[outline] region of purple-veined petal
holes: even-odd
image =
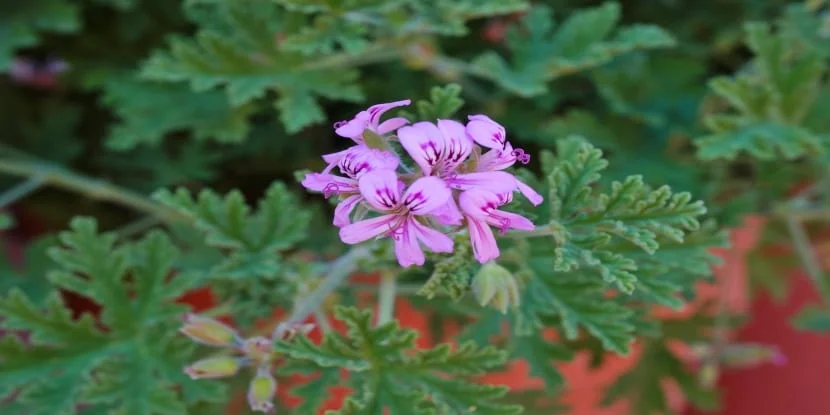
[[[377,104],[370,107],[367,111],[369,115],[369,121],[371,125],[377,129],[380,123],[380,119],[383,114],[393,108],[409,105],[412,101],[408,99],[397,101],[387,103]]]
[[[461,214],[457,205],[453,197],[450,197],[445,204],[429,213],[442,225],[447,225],[451,226],[456,225],[460,225],[464,215]]]
[[[480,220],[486,220],[490,210],[497,209],[501,204],[498,195],[489,191],[478,189],[473,189],[462,192],[459,196],[459,205],[461,210],[465,216],[474,218]]]
[[[369,124],[369,114],[363,110],[355,116],[352,120],[344,121],[335,124],[335,133],[342,137],[349,138],[358,143],[362,143],[363,141],[361,136]]]
[[[444,138],[444,150],[442,154],[442,158],[448,169],[453,170],[467,159],[473,148],[473,142],[467,135],[464,125],[454,120],[450,120],[438,119],[437,126]]]
[[[482,264],[497,258],[500,254],[500,252],[493,233],[488,224],[472,217],[468,217],[468,226],[472,248],[476,259]]]
[[[409,120],[405,118],[401,117],[393,117],[383,122],[378,125],[376,133],[380,135],[384,135],[388,133],[396,130],[408,124],[409,124]]]
[[[397,131],[398,137],[401,144],[410,156],[421,168],[425,175],[432,175],[433,168],[439,161],[444,150],[444,138],[439,129],[434,124],[427,122],[420,122],[409,126],[403,127]]]
[[[330,174],[316,173],[308,173],[300,184],[310,191],[322,192],[328,197],[334,194],[353,193],[358,191],[357,182],[353,179]]]
[[[518,190],[535,206],[539,205],[543,202],[544,198],[538,193],[528,185],[517,179],[516,178],[517,186]]]
[[[363,199],[361,195],[357,194],[348,197],[339,202],[335,209],[334,214],[333,225],[340,227],[348,225],[351,223],[350,217],[352,212],[359,202]]]
[[[351,149],[351,148],[337,152],[322,155],[322,159],[329,165],[321,173],[329,173]]]
[[[466,126],[466,132],[475,142],[482,146],[487,148],[504,150],[507,143],[506,132],[503,126],[484,115],[471,115]]]
[[[350,224],[340,228],[339,235],[342,241],[347,244],[355,244],[363,242],[390,231],[394,228],[394,224],[400,217],[396,215],[385,215],[360,221]]]
[[[503,170],[515,164],[517,158],[513,154],[513,149],[510,143],[506,143],[504,150],[500,149],[493,149],[481,155],[476,166],[476,171],[492,171]]]
[[[499,228],[502,232],[506,232],[509,229],[516,229],[520,230],[531,231],[535,229],[535,225],[528,219],[522,216],[517,214],[496,209],[494,209],[489,212],[486,222],[493,226]]]
[[[361,194],[368,204],[379,211],[388,211],[394,209],[399,205],[401,200],[400,185],[397,174],[391,170],[375,170],[362,175],[358,182]]]
[[[452,176],[447,182],[450,187],[461,190],[466,190],[476,188],[481,188],[486,189],[492,192],[500,193],[511,192],[516,189],[517,185],[515,177],[509,173],[501,171],[494,171],[492,172],[479,172],[460,174]]]
[[[351,147],[341,159],[338,164],[340,171],[350,177],[357,178],[363,174],[375,170],[396,170],[399,164],[399,159],[394,153],[387,151],[370,148],[366,146],[360,145]]]
[[[413,219],[409,218],[398,228],[393,233],[395,253],[399,263],[403,267],[407,267],[413,265],[423,265],[425,261],[425,257],[423,252],[419,245]]]
[[[430,213],[448,202],[446,201],[451,198],[451,192],[444,181],[436,177],[430,176],[420,178],[414,182],[407,188],[402,197],[402,203],[414,214],[423,214]]]
[[[427,248],[434,252],[445,253],[451,253],[453,250],[454,241],[446,235],[438,231],[420,223],[416,220],[413,219],[411,227],[419,241],[424,244]]]

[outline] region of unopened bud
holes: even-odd
[[[241,341],[236,331],[227,325],[216,320],[188,313],[184,318],[185,325],[178,330],[195,341],[204,344],[214,346],[229,346],[239,344]]]
[[[249,386],[247,397],[250,408],[254,411],[265,412],[270,412],[274,409],[273,399],[276,393],[277,383],[273,376],[269,373],[269,369],[265,366],[260,366],[257,371],[257,374],[251,382]]]
[[[484,264],[476,275],[472,284],[472,289],[476,298],[480,305],[484,306],[489,304],[504,313],[511,307],[517,307],[520,303],[519,286],[510,271],[494,262],[489,262]]]
[[[293,339],[297,334],[306,335],[309,333],[315,328],[315,324],[308,323],[304,324],[300,323],[280,323],[276,328],[272,337],[276,341],[287,341]]]
[[[236,374],[242,366],[244,360],[229,356],[221,356],[201,360],[194,363],[183,370],[188,375],[193,379],[208,379],[228,377]]]

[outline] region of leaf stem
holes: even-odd
[[[381,279],[378,293],[379,299],[377,325],[381,326],[393,320],[396,294],[396,276],[389,272],[383,272]]]
[[[785,221],[793,242],[794,246],[807,273],[815,285],[825,303],[830,305],[830,286],[812,249],[809,239],[802,223],[795,217],[786,217]]]
[[[165,220],[173,220],[183,218],[177,212],[154,202],[144,195],[117,186],[104,181],[72,172],[62,167],[47,162],[37,161],[19,161],[6,158],[0,158],[0,172],[12,175],[32,178],[39,177],[42,184],[49,184],[84,195],[92,199],[117,203],[156,216]]]
[[[312,293],[307,296],[296,306],[287,321],[289,323],[298,323],[303,321],[316,310],[326,297],[330,293],[336,289],[355,271],[360,260],[368,257],[371,249],[367,246],[359,246],[353,248],[344,255],[340,257],[331,264],[329,273],[324,277],[322,282]]]
[[[7,206],[37,190],[44,184],[44,177],[38,174],[30,177],[26,180],[13,187],[0,195],[0,208]]]

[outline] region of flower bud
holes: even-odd
[[[189,313],[184,317],[185,325],[178,330],[195,341],[204,344],[214,346],[229,346],[239,344],[241,341],[236,331],[232,328],[214,319],[199,316],[195,314]]]
[[[226,377],[234,375],[238,372],[245,360],[229,356],[220,356],[204,359],[196,362],[185,368],[184,372],[189,375],[192,379],[209,379]]]
[[[298,334],[307,335],[315,328],[315,324],[308,323],[304,324],[300,323],[279,323],[277,326],[272,337],[275,341],[287,341],[293,339]]]
[[[484,306],[489,304],[504,313],[511,307],[517,307],[520,303],[519,286],[510,271],[494,262],[489,262],[484,264],[474,278],[472,285],[472,289],[476,298],[480,305]]]
[[[273,411],[274,405],[272,401],[276,393],[277,383],[273,376],[269,372],[267,366],[262,366],[258,368],[255,378],[251,381],[248,392],[247,397],[250,408],[254,411],[265,412]]]

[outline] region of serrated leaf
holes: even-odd
[[[337,307],[335,315],[348,327],[348,335],[328,334],[320,345],[316,346],[308,340],[297,342],[283,342],[275,345],[277,351],[296,359],[311,361],[322,367],[349,367],[351,371],[349,382],[358,393],[339,410],[332,413],[349,414],[369,414],[382,413],[384,408],[401,415],[413,414],[462,413],[474,407],[477,414],[519,414],[522,408],[493,402],[507,392],[506,388],[469,382],[463,376],[479,374],[504,362],[505,353],[492,347],[479,347],[467,342],[455,348],[442,344],[427,350],[414,350],[415,332],[399,328],[395,322],[372,328],[371,312],[352,308]],[[456,375],[450,379],[444,375]]]
[[[80,29],[80,13],[77,5],[65,0],[34,0],[22,2],[4,2],[0,9],[0,71],[4,72],[10,69],[16,50],[35,46],[39,40],[41,32],[64,33],[72,33]]]
[[[45,311],[16,290],[0,299],[0,314],[3,328],[26,330],[31,334],[31,345],[24,346],[13,334],[6,334],[0,341],[0,354],[4,369],[0,373],[0,390],[7,392],[16,387],[25,388],[20,400],[27,413],[35,414],[71,411],[78,402],[97,402],[123,413],[141,415],[182,413],[185,401],[222,399],[221,390],[209,385],[210,393],[198,393],[202,386],[193,384],[180,370],[181,364],[190,359],[193,349],[186,344],[172,346],[174,331],[171,325],[184,310],[173,301],[191,286],[182,276],[170,279],[171,265],[178,251],[162,233],[154,232],[134,244],[116,245],[114,235],[98,233],[96,224],[92,219],[79,218],[72,221],[71,230],[60,234],[61,247],[50,252],[60,268],[50,276],[57,287],[85,296],[102,305],[101,323],[107,325],[105,332],[88,314],[76,321],[56,293],[47,301]],[[172,388],[181,385],[187,396],[183,397]],[[47,399],[46,405],[34,404],[33,399]]]
[[[511,92],[524,97],[536,96],[547,92],[546,83],[556,78],[606,64],[617,56],[634,51],[675,46],[675,39],[664,30],[652,25],[635,25],[621,28],[614,33],[619,20],[620,7],[617,3],[609,2],[601,6],[576,12],[554,30],[551,10],[545,6],[535,6],[521,21],[524,31],[514,27],[507,36],[507,44],[511,52],[510,64],[492,51],[482,54],[473,60],[471,70],[474,74],[489,79]]]
[[[462,89],[460,85],[456,84],[449,84],[442,87],[437,86],[430,89],[430,98],[427,100],[418,100],[415,104],[417,111],[417,116],[401,110],[401,113],[412,121],[421,120],[450,119],[464,104],[464,100],[460,97]]]

